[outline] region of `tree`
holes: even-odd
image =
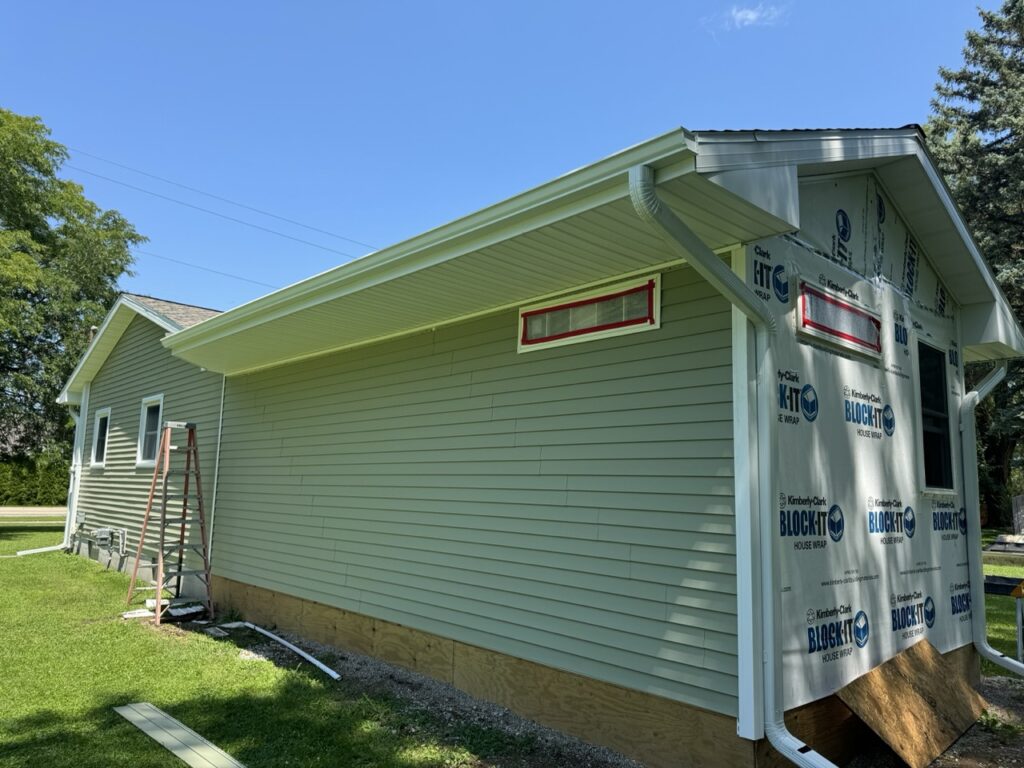
[[[132,262],[130,246],[146,241],[117,211],[103,211],[84,196],[82,186],[56,176],[68,155],[65,147],[49,138],[50,132],[39,118],[18,115],[0,107],[0,458],[58,452],[66,456],[71,437],[67,411],[54,401],[88,342],[90,325],[98,324],[117,295],[117,279],[128,272]]]
[[[933,112],[926,130],[931,149],[972,232],[1018,319],[1024,318],[1024,0],[1006,0],[998,11],[979,10],[982,29],[967,31],[963,66],[957,70],[941,68],[932,107]],[[1007,379],[979,415],[980,472],[984,502],[997,522],[1005,524],[1009,516],[1009,483],[1013,460],[1024,436],[1024,367],[1017,361],[1010,366]],[[969,377],[978,377],[978,370],[968,370]]]

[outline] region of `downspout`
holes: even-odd
[[[767,406],[773,394],[772,379],[775,370],[772,338],[776,332],[776,318],[749,287],[680,219],[657,197],[654,180],[654,170],[648,166],[635,166],[629,170],[629,187],[631,200],[639,217],[650,226],[705,279],[749,319],[755,330],[755,363],[757,367],[757,458],[759,466],[758,513],[760,519],[762,596],[764,728],[765,734],[772,746],[789,761],[803,768],[837,768],[834,764],[789,732],[785,724],[781,685],[781,657],[776,626],[779,596],[776,589],[778,565],[774,558],[773,499],[773,460],[776,425]]]
[[[967,510],[967,540],[971,596],[972,632],[975,646],[982,657],[1018,675],[1024,675],[1024,665],[992,647],[988,642],[982,555],[976,424],[975,410],[980,401],[989,395],[1005,376],[1007,371],[1005,364],[993,370],[970,392],[963,399],[960,406],[960,427],[962,435],[962,452],[965,502]]]
[[[226,383],[226,373],[222,378],[217,438],[211,505],[207,546],[207,556],[208,562],[212,569],[212,550],[214,526],[214,520],[216,508],[222,436],[224,406]]]
[[[68,500],[63,539],[61,543],[57,545],[18,551],[16,556],[22,556],[62,550],[69,550],[71,546],[71,536],[77,515],[78,495],[83,464],[85,434],[87,426],[90,384],[86,383],[83,388],[82,400],[77,413],[72,409],[71,414],[75,422],[75,430],[73,442],[71,464],[69,475]]]

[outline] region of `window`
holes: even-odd
[[[953,483],[945,352],[919,341],[918,348],[924,470],[925,487],[939,489],[953,489]]]
[[[160,436],[160,429],[163,399],[162,395],[143,398],[140,418],[137,457],[137,464],[151,464],[155,462]]]
[[[94,419],[94,424],[91,465],[100,467],[104,466],[106,455],[111,411],[110,408],[104,408],[96,411]]]
[[[560,302],[523,308],[520,312],[519,351],[565,344],[652,329],[660,327],[660,275],[629,283],[624,283],[580,294]]]
[[[803,333],[831,341],[844,347],[878,356],[881,352],[881,322],[878,316],[845,300],[838,295],[812,286],[805,282],[800,282],[800,304],[798,317],[799,329]]]

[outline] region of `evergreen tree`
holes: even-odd
[[[940,68],[931,117],[926,130],[931,150],[972,232],[1018,319],[1024,318],[1024,0],[1006,0],[998,11],[980,11],[981,29],[967,32],[961,69]],[[979,413],[980,468],[983,497],[993,523],[1007,524],[1010,514],[1009,485],[1014,458],[1024,436],[1024,366],[1017,361],[1010,366],[1008,378]],[[968,376],[976,379],[982,371],[968,369]]]
[[[81,186],[56,176],[67,155],[66,148],[49,138],[49,131],[39,118],[18,115],[0,108],[0,457],[38,455],[46,452],[68,454],[70,439],[67,410],[53,402],[87,344],[90,325],[99,323],[117,294],[117,280],[132,264],[130,246],[145,241],[117,211],[104,211],[84,197]]]

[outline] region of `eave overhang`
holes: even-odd
[[[696,173],[692,134],[678,129],[442,227],[295,284],[163,339],[176,357],[231,376],[439,326],[678,262],[678,257],[637,218],[628,197],[628,169],[640,163],[654,167],[660,193],[712,249],[722,249],[793,230],[795,225]]]
[[[73,372],[58,396],[57,402],[61,404],[76,405],[80,404],[84,385],[91,381],[108,357],[135,316],[142,316],[170,333],[178,331],[182,328],[177,324],[126,295],[121,295],[106,316]]]
[[[965,360],[983,360],[1024,355],[1024,336],[927,152],[917,127],[889,130],[706,132],[672,131],[449,224],[315,276],[166,337],[162,342],[177,356],[209,370],[236,375],[433,328],[679,262],[678,257],[637,218],[628,199],[628,169],[639,164],[653,167],[659,195],[711,249],[720,250],[799,229],[799,179],[820,175],[872,171],[895,201],[962,311]]]

